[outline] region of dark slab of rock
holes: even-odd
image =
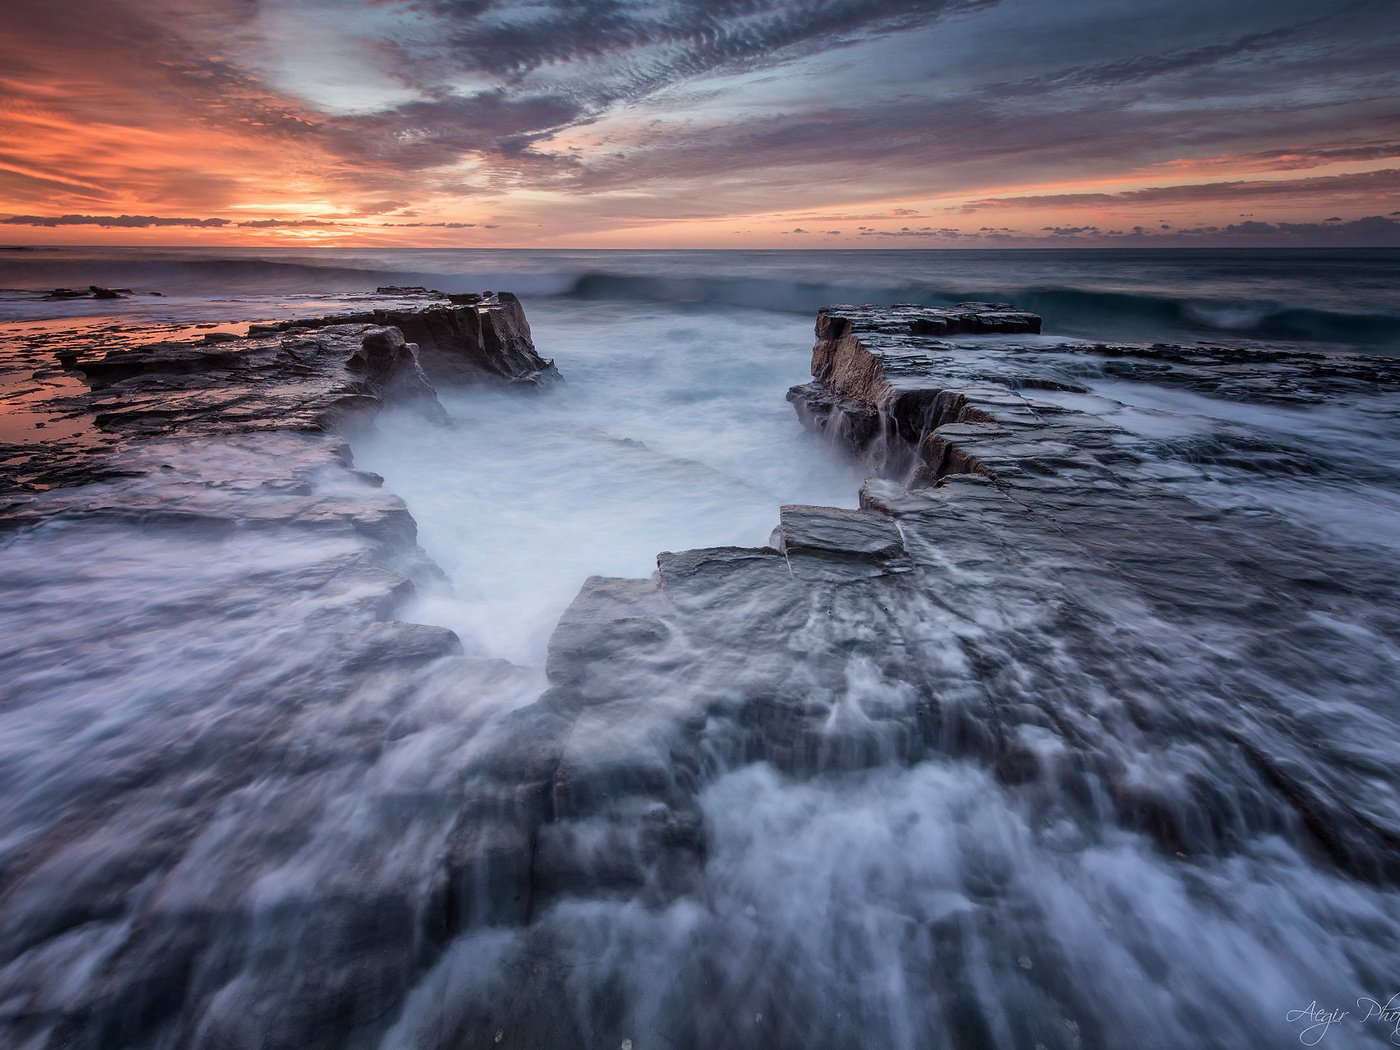
[[[297,327],[310,329],[349,324],[369,324],[400,329],[408,341],[418,345],[421,364],[433,382],[454,383],[497,382],[502,380],[521,385],[541,385],[560,378],[552,360],[542,358],[534,347],[531,330],[518,298],[509,292],[447,296],[448,302],[405,309],[378,309],[250,327],[251,335],[264,335]]]
[[[88,420],[86,427],[14,447],[0,472],[0,492],[8,496],[58,485],[82,484],[120,469],[122,443],[134,437],[209,435],[282,430],[322,432],[367,419],[387,401],[412,404],[442,419],[443,412],[411,346],[397,332],[352,325],[328,327],[306,335],[272,336],[211,344],[201,340],[105,351],[100,346],[68,347],[59,358],[70,374],[82,378],[86,387],[61,386],[53,396],[27,406],[69,421]]]
[[[1084,393],[1086,378],[1106,378],[1178,388],[1211,397],[1289,405],[1318,405],[1330,398],[1359,395],[1377,385],[1400,385],[1400,362],[1392,359],[1243,345],[1239,346],[1054,342],[1019,343],[1014,336],[1040,332],[1040,319],[1004,305],[965,304],[950,311],[923,307],[834,306],[819,313],[812,362],[813,381],[791,388],[787,396],[802,423],[859,456],[877,473],[920,486],[950,474],[991,472],[993,435],[1009,450],[1025,427],[1032,427],[1043,455],[1017,469],[1046,471],[1055,459],[1044,424],[1061,410],[1054,402],[1035,401],[1034,393]],[[1106,468],[1114,459],[1113,441],[1089,436]],[[967,333],[996,336],[976,344],[956,338]]]
[[[849,579],[882,575],[905,570],[911,567],[898,526],[889,518],[863,511],[823,507],[791,505],[781,508],[780,525],[774,534],[773,545],[785,554],[794,574],[800,578]]]
[[[135,436],[212,434],[284,429],[306,431],[332,430],[369,417],[386,402],[413,405],[436,418],[446,419],[423,362],[435,362],[436,373],[457,380],[536,385],[559,375],[534,349],[520,302],[507,293],[480,299],[477,305],[451,305],[435,300],[413,308],[384,308],[344,317],[297,319],[256,327],[245,337],[226,332],[204,332],[193,338],[137,344],[128,331],[118,333],[125,344],[110,349],[100,332],[47,348],[64,371],[23,391],[23,410],[36,420],[30,441],[0,446],[0,496],[82,483],[122,470],[115,454],[123,439]],[[42,341],[16,360],[38,362]],[[404,329],[425,341],[426,351]]]
[[[529,885],[538,904],[644,892],[656,902],[697,892],[709,846],[705,828],[653,835],[643,827],[694,828],[700,791],[716,772],[762,761],[798,779],[948,757],[978,765],[1045,827],[1064,820],[1092,835],[1103,820],[1157,845],[1165,857],[1229,856],[1277,838],[1349,877],[1377,882],[1400,878],[1400,808],[1358,796],[1354,786],[1379,773],[1363,740],[1376,686],[1400,669],[1364,641],[1368,631],[1396,637],[1400,574],[1387,559],[1363,559],[1281,514],[1214,505],[1211,479],[1150,434],[1133,432],[1046,397],[1073,394],[1101,363],[1132,359],[1162,366],[1138,379],[1241,397],[1240,352],[1135,347],[1097,355],[1084,344],[1018,345],[1014,328],[995,340],[959,343],[918,332],[916,308],[823,312],[814,359],[815,387],[799,388],[798,407],[844,418],[885,466],[902,454],[909,474],[866,481],[859,510],[785,506],[771,546],[661,553],[654,580],[590,580],[554,634],[546,667],[553,687],[538,704],[516,713],[545,772],[536,781],[551,802],[535,811],[533,840],[551,843]],[[1358,375],[1400,375],[1384,362],[1283,353],[1272,362],[1301,387],[1347,392]],[[559,842],[607,841],[609,860],[590,866]],[[1031,325],[1019,312],[997,307],[985,324]],[[1334,734],[1309,729],[1322,711],[1350,726]],[[548,922],[531,942],[548,957]],[[638,890],[637,871],[668,873]],[[1368,624],[1362,633],[1321,624]]]
[[[537,672],[467,655],[451,630],[403,621],[408,599],[441,577],[418,547],[414,519],[377,476],[355,470],[343,433],[392,404],[444,417],[413,343],[392,325],[291,323],[249,338],[199,332],[189,339],[116,347],[100,330],[54,348],[42,339],[16,358],[34,378],[0,387],[45,420],[33,442],[0,447],[0,604],[25,633],[2,646],[6,710],[31,707],[61,721],[90,703],[150,705],[150,725],[84,742],[58,732],[78,756],[56,785],[7,766],[10,787],[26,783],[24,845],[0,853],[0,956],[26,961],[0,974],[0,1029],[25,1045],[152,1046],[183,1037],[224,1045],[341,1046],[348,1030],[376,1032],[388,1025],[416,982],[464,928],[530,920],[530,884],[567,885],[571,862],[531,864],[544,851],[533,836],[549,796],[520,761],[504,788],[485,770],[470,782],[457,764],[486,720],[536,691]],[[328,879],[275,900],[257,899],[256,879],[295,860],[322,833],[345,863],[326,864]],[[55,948],[100,961],[58,995],[50,962]],[[244,977],[248,993],[232,1010],[219,1005],[231,961],[266,954]],[[412,757],[412,775],[385,774],[385,755],[418,734],[431,745]],[[80,628],[62,610],[81,602],[103,610],[105,629]],[[519,351],[504,344],[529,332],[503,322],[485,355]],[[238,813],[245,791],[269,803],[245,821]],[[364,817],[343,822],[336,807],[352,799]],[[141,888],[160,884],[163,899],[154,905]],[[194,872],[184,862],[207,850]]]
[[[8,767],[15,806],[25,806],[25,848],[0,850],[0,955],[24,963],[6,967],[0,1037],[82,1048],[159,1045],[182,1024],[223,1045],[326,1047],[342,1044],[345,1027],[382,1025],[462,924],[528,918],[511,893],[529,873],[530,841],[510,838],[504,807],[465,790],[456,760],[434,761],[417,752],[411,777],[383,776],[385,755],[418,733],[453,756],[475,735],[494,691],[530,689],[533,677],[500,661],[473,660],[450,630],[400,621],[407,598],[434,583],[406,506],[371,477],[350,469],[348,447],[330,434],[272,431],[175,434],[123,443],[123,478],[48,491],[27,502],[0,533],[0,606],[26,624],[23,642],[8,638],[3,650],[6,710],[30,706],[50,719],[135,701],[151,708],[149,722],[83,742],[63,733],[75,761],[49,784]],[[316,856],[338,855],[317,885],[259,901],[254,885],[263,873],[291,863],[322,833]],[[248,1001],[277,1004],[265,1013],[219,1009],[227,962],[263,952]],[[53,947],[100,952],[104,943],[115,947],[61,994],[51,996]],[[379,869],[374,857],[414,857],[410,868]],[[84,601],[107,614],[79,612],[80,630],[65,611]],[[414,704],[425,694],[453,698],[433,711]],[[336,806],[352,800],[364,819],[342,820]],[[139,889],[158,881],[166,891],[155,904]],[[169,653],[180,674],[151,673]],[[239,816],[248,793],[268,803]]]
[[[51,300],[88,299],[105,300],[116,300],[126,298],[133,294],[132,290],[127,288],[119,289],[113,289],[92,285],[85,289],[63,288],[56,288],[47,293],[43,298]]]
[[[367,796],[364,818],[336,825],[348,834],[401,826],[437,845],[429,871],[348,864],[345,885],[272,913],[144,912],[86,1000],[57,1023],[54,1045],[155,1044],[159,1021],[212,987],[188,981],[208,940],[245,937],[277,1015],[242,1027],[222,1014],[205,1026],[230,1044],[329,1045],[353,1025],[369,1041],[443,990],[441,1014],[424,1006],[420,1045],[627,1045],[641,1016],[650,1046],[990,1045],[985,1014],[1050,1019],[1017,1045],[1113,1045],[1103,984],[1081,979],[1101,958],[1060,905],[1086,892],[1085,924],[1152,925],[1134,894],[1097,893],[1094,871],[1126,860],[1207,898],[1260,870],[1273,900],[1290,901],[1289,877],[1360,898],[1383,936],[1369,893],[1400,881],[1400,820],[1389,756],[1369,745],[1400,668],[1385,640],[1400,637],[1395,559],[1356,556],[1297,521],[1258,506],[1222,504],[1197,452],[1118,427],[1058,397],[1103,374],[1263,404],[1352,404],[1392,373],[1384,362],[1278,357],[1282,388],[1264,387],[1226,351],[1031,345],[916,335],[906,315],[870,311],[870,327],[840,335],[816,404],[874,417],[886,464],[901,449],[916,477],[868,480],[858,510],[785,506],[772,546],[661,553],[653,580],[589,579],[550,640],[547,692],[419,764],[427,784],[409,795]],[[454,657],[448,634],[395,621],[402,588],[381,556],[412,541],[391,499],[368,485],[372,505],[309,506],[311,478],[273,479],[248,502],[274,527],[324,521],[358,542],[355,561],[325,570],[356,582],[352,620],[314,623],[304,677],[236,695],[264,718],[229,720],[222,733],[282,733],[271,761],[238,736],[213,751],[235,789],[273,768],[337,769],[278,710],[298,707],[302,680],[331,689],[384,688],[402,656],[425,673]],[[780,915],[745,907],[742,865],[725,868],[708,790],[734,771],[760,764],[798,796],[815,784],[832,788],[777,820],[820,820],[818,808],[870,787],[870,770],[943,769],[892,833],[878,883],[855,883],[853,899],[784,902]],[[92,861],[64,910],[26,909],[25,888],[56,844],[43,843],[0,882],[29,946],[81,935],[131,875]],[[880,977],[916,987],[926,1013],[872,1011],[863,958],[877,910],[900,947]],[[190,851],[223,796],[210,791],[128,869],[141,875]],[[179,507],[104,505],[91,485],[73,514],[162,512],[216,520],[229,490],[197,477]],[[359,382],[403,359],[408,339],[360,327],[342,348]],[[971,783],[994,811],[940,808],[939,790]],[[300,980],[282,960],[336,982],[287,1000],[273,981]],[[807,945],[854,947],[850,966],[813,967]],[[249,873],[219,868],[211,899],[239,899]],[[448,951],[470,978],[436,987],[424,978]],[[297,856],[300,794],[286,792],[288,864]],[[365,755],[406,726],[355,726]],[[1012,975],[979,994],[963,976],[990,965]],[[923,821],[939,825],[938,857],[913,852]],[[278,346],[336,336],[325,328],[268,336]],[[117,381],[138,394],[153,375],[181,383],[189,373],[153,372]],[[1294,460],[1261,460],[1264,477],[1290,482]],[[666,963],[634,985],[620,978],[653,959]],[[771,871],[784,880],[810,856],[799,852]],[[1150,960],[1144,987],[1175,978]],[[139,465],[152,481],[173,449]],[[1342,469],[1319,454],[1313,478]],[[456,716],[423,735],[460,731]],[[861,858],[836,857],[837,876]]]

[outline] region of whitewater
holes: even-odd
[[[1398,1037],[1359,1000],[1385,1003],[1400,985],[1400,892],[1381,861],[1400,839],[1394,763],[1400,749],[1400,627],[1391,573],[1400,536],[1400,390],[1348,381],[1316,400],[1216,396],[1126,381],[1094,357],[1056,355],[1063,340],[1287,347],[1331,361],[1400,355],[1400,251],[565,252],[33,249],[0,256],[0,319],[8,338],[178,336],[355,307],[385,285],[516,292],[564,381],[544,391],[440,387],[448,425],[396,408],[349,437],[349,464],[326,460],[296,434],[143,443],[135,455],[151,472],[102,482],[127,517],[68,517],[0,535],[0,1044],[18,1047],[402,1047],[583,1045],[593,1047],[1168,1047],[1387,1046]],[[713,697],[724,683],[684,679],[624,647],[609,666],[621,689],[648,688],[656,700],[623,724],[585,726],[573,741],[588,769],[647,757],[640,778],[688,792],[695,806],[664,831],[699,856],[698,873],[632,869],[627,835],[584,821],[551,845],[559,869],[599,880],[608,893],[572,896],[565,880],[521,929],[485,886],[444,887],[442,863],[487,828],[523,747],[517,731],[547,689],[550,636],[590,578],[650,578],[661,551],[766,545],[785,504],[854,508],[868,467],[798,424],[784,393],[808,378],[815,311],[829,302],[952,304],[969,298],[1011,303],[1045,315],[1045,330],[1016,351],[1050,356],[1074,383],[1035,396],[1098,419],[1156,457],[1152,483],[1276,540],[1309,568],[1281,581],[1255,622],[1201,638],[1170,611],[1109,593],[1102,644],[1144,645],[1153,704],[1135,711],[1108,683],[1077,680],[1057,610],[1079,571],[1058,552],[955,548],[943,601],[851,612],[853,622],[888,623],[949,683],[994,675],[1018,707],[1085,704],[1074,733],[1026,733],[1018,747],[1067,775],[1110,753],[1183,829],[1171,850],[1113,815],[1113,800],[1031,791],[974,759],[952,729],[930,754],[872,735],[885,717],[928,702],[857,645],[836,653],[810,623],[811,662],[790,687],[832,696],[829,756],[789,766],[744,752],[745,716]],[[295,487],[349,516],[411,514],[419,552],[395,568],[414,584],[395,617],[454,631],[465,655],[409,668],[355,665],[337,623],[373,616],[370,581],[334,567],[375,556],[371,538],[302,524],[201,534],[169,526],[155,511],[192,498],[244,515]],[[1276,769],[1311,762],[1321,740],[1338,763],[1313,773],[1378,831],[1354,865],[1307,852],[1245,770],[1223,771],[1208,757],[1213,724],[1251,734]],[[1287,679],[1277,724],[1213,709],[1198,653],[1239,674],[1241,710]],[[737,596],[714,663],[761,677],[763,621]],[[36,439],[21,415],[30,370],[0,355],[0,390],[13,441]],[[132,289],[130,299],[43,301],[43,289],[93,285]],[[656,742],[698,719],[707,751],[680,760]],[[1177,725],[1164,756],[1121,728]],[[994,373],[1006,349],[991,338],[969,348],[971,365]],[[1143,559],[1183,557],[1167,534],[1141,537]],[[974,666],[978,639],[1001,638],[994,665]],[[1219,808],[1210,828],[1183,819],[1205,798]],[[963,649],[933,649],[941,631],[972,641]]]

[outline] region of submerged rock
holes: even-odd
[[[52,300],[86,299],[109,300],[125,299],[134,293],[129,288],[113,289],[92,285],[85,289],[63,288],[56,288],[47,293],[44,298]]]

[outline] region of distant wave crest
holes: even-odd
[[[915,280],[863,284],[856,273],[848,283],[738,274],[632,274],[599,269],[489,272],[476,259],[471,272],[452,269],[418,270],[375,267],[370,260],[339,259],[331,266],[300,259],[283,261],[258,258],[155,258],[45,259],[26,252],[25,257],[0,260],[0,287],[31,290],[88,284],[214,297],[272,294],[324,294],[372,291],[380,285],[418,285],[450,291],[510,290],[527,297],[726,306],[808,315],[827,304],[915,302],[937,306],[978,299],[1009,302],[1045,316],[1047,332],[1095,338],[1141,340],[1216,337],[1400,346],[1400,315],[1381,313],[1352,313],[1303,304],[1177,297],[1168,293],[1134,292],[1009,283],[1004,287],[948,286]]]

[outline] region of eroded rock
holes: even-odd
[[[54,383],[29,395],[23,408],[37,417],[33,441],[0,448],[0,490],[12,492],[83,483],[121,470],[116,451],[125,437],[179,434],[200,435],[285,429],[315,432],[347,426],[368,418],[387,402],[411,405],[441,421],[446,418],[423,363],[430,361],[447,380],[535,385],[557,377],[557,370],[534,351],[529,327],[518,299],[504,292],[469,307],[435,301],[415,308],[377,310],[341,318],[298,319],[254,328],[246,338],[225,332],[203,332],[196,338],[108,348],[100,335],[51,349],[65,371],[86,385]],[[427,350],[405,334],[404,328],[424,339]]]
[[[529,325],[518,298],[510,293],[498,293],[454,295],[409,309],[378,309],[250,327],[250,335],[265,335],[285,331],[294,326],[312,329],[362,323],[399,329],[408,341],[417,345],[422,367],[434,382],[463,383],[506,381],[524,385],[540,385],[560,378],[552,360],[543,359],[535,350]],[[400,293],[418,291],[414,289],[398,289]]]

